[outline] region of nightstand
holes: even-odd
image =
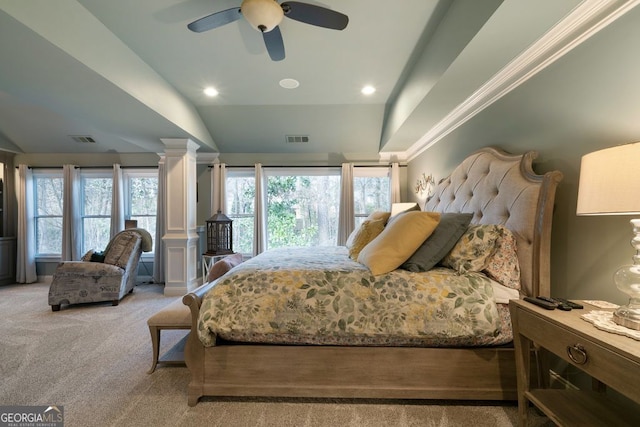
[[[521,300],[513,300],[509,302],[513,327],[518,387],[519,422],[521,426],[527,425],[527,408],[530,402],[558,425],[588,426],[593,425],[613,426],[640,425],[640,410],[630,413],[603,393],[588,391],[557,389],[531,389],[530,384],[530,351],[534,343],[580,369],[597,380],[640,404],[640,341],[600,330],[579,317],[582,313],[601,309],[583,302],[585,309],[568,311],[548,310]]]

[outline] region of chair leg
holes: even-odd
[[[61,311],[60,310],[60,304],[56,304],[58,305],[52,305],[51,307],[53,312]]]
[[[152,361],[152,365],[150,369],[147,373],[149,374],[153,373],[157,365],[159,356],[160,336],[160,332],[161,332],[159,328],[150,326],[149,328],[151,336],[152,344],[152,355],[153,359]]]

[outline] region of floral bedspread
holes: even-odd
[[[459,274],[450,269],[438,268],[421,273],[398,270],[374,277],[365,266],[349,259],[346,247],[287,248],[270,250],[237,266],[221,278],[203,299],[198,326],[198,336],[206,347],[215,345],[217,337],[230,341],[293,344],[404,346],[468,346],[496,344],[508,341],[511,337],[501,337],[504,322],[494,300],[490,279],[479,273]]]

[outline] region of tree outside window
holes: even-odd
[[[253,169],[249,170],[242,170],[228,171],[225,184],[226,188],[226,214],[233,222],[233,248],[235,252],[250,255],[253,251],[255,203],[255,179]]]
[[[111,171],[82,171],[81,175],[82,213],[81,211],[82,223],[82,253],[86,253],[89,249],[100,250],[105,250],[110,238],[112,196],[112,188],[113,180]]]
[[[125,206],[125,215],[127,219],[136,220],[138,228],[142,228],[148,231],[155,241],[156,237],[156,223],[157,205],[158,183],[157,169],[152,172],[147,171],[127,170],[123,172],[123,177],[125,184],[125,197],[126,201]]]
[[[338,223],[340,192],[340,181],[339,170],[319,169],[266,170],[267,180],[267,248],[299,246],[328,246],[336,244]]]
[[[390,211],[390,183],[389,170],[387,167],[379,168],[370,168],[356,167],[354,170],[354,202],[355,224],[356,228],[364,221],[369,214],[375,211]]]
[[[62,250],[62,224],[63,202],[63,180],[62,171],[43,170],[33,171],[34,202],[35,210],[34,218],[36,246],[36,255],[60,255]]]

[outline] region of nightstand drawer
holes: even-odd
[[[627,395],[637,401],[639,400],[637,385],[640,381],[640,368],[639,364],[598,344],[587,338],[574,333],[551,322],[524,310],[518,310],[519,333],[594,377],[605,382],[610,386],[622,393]]]

